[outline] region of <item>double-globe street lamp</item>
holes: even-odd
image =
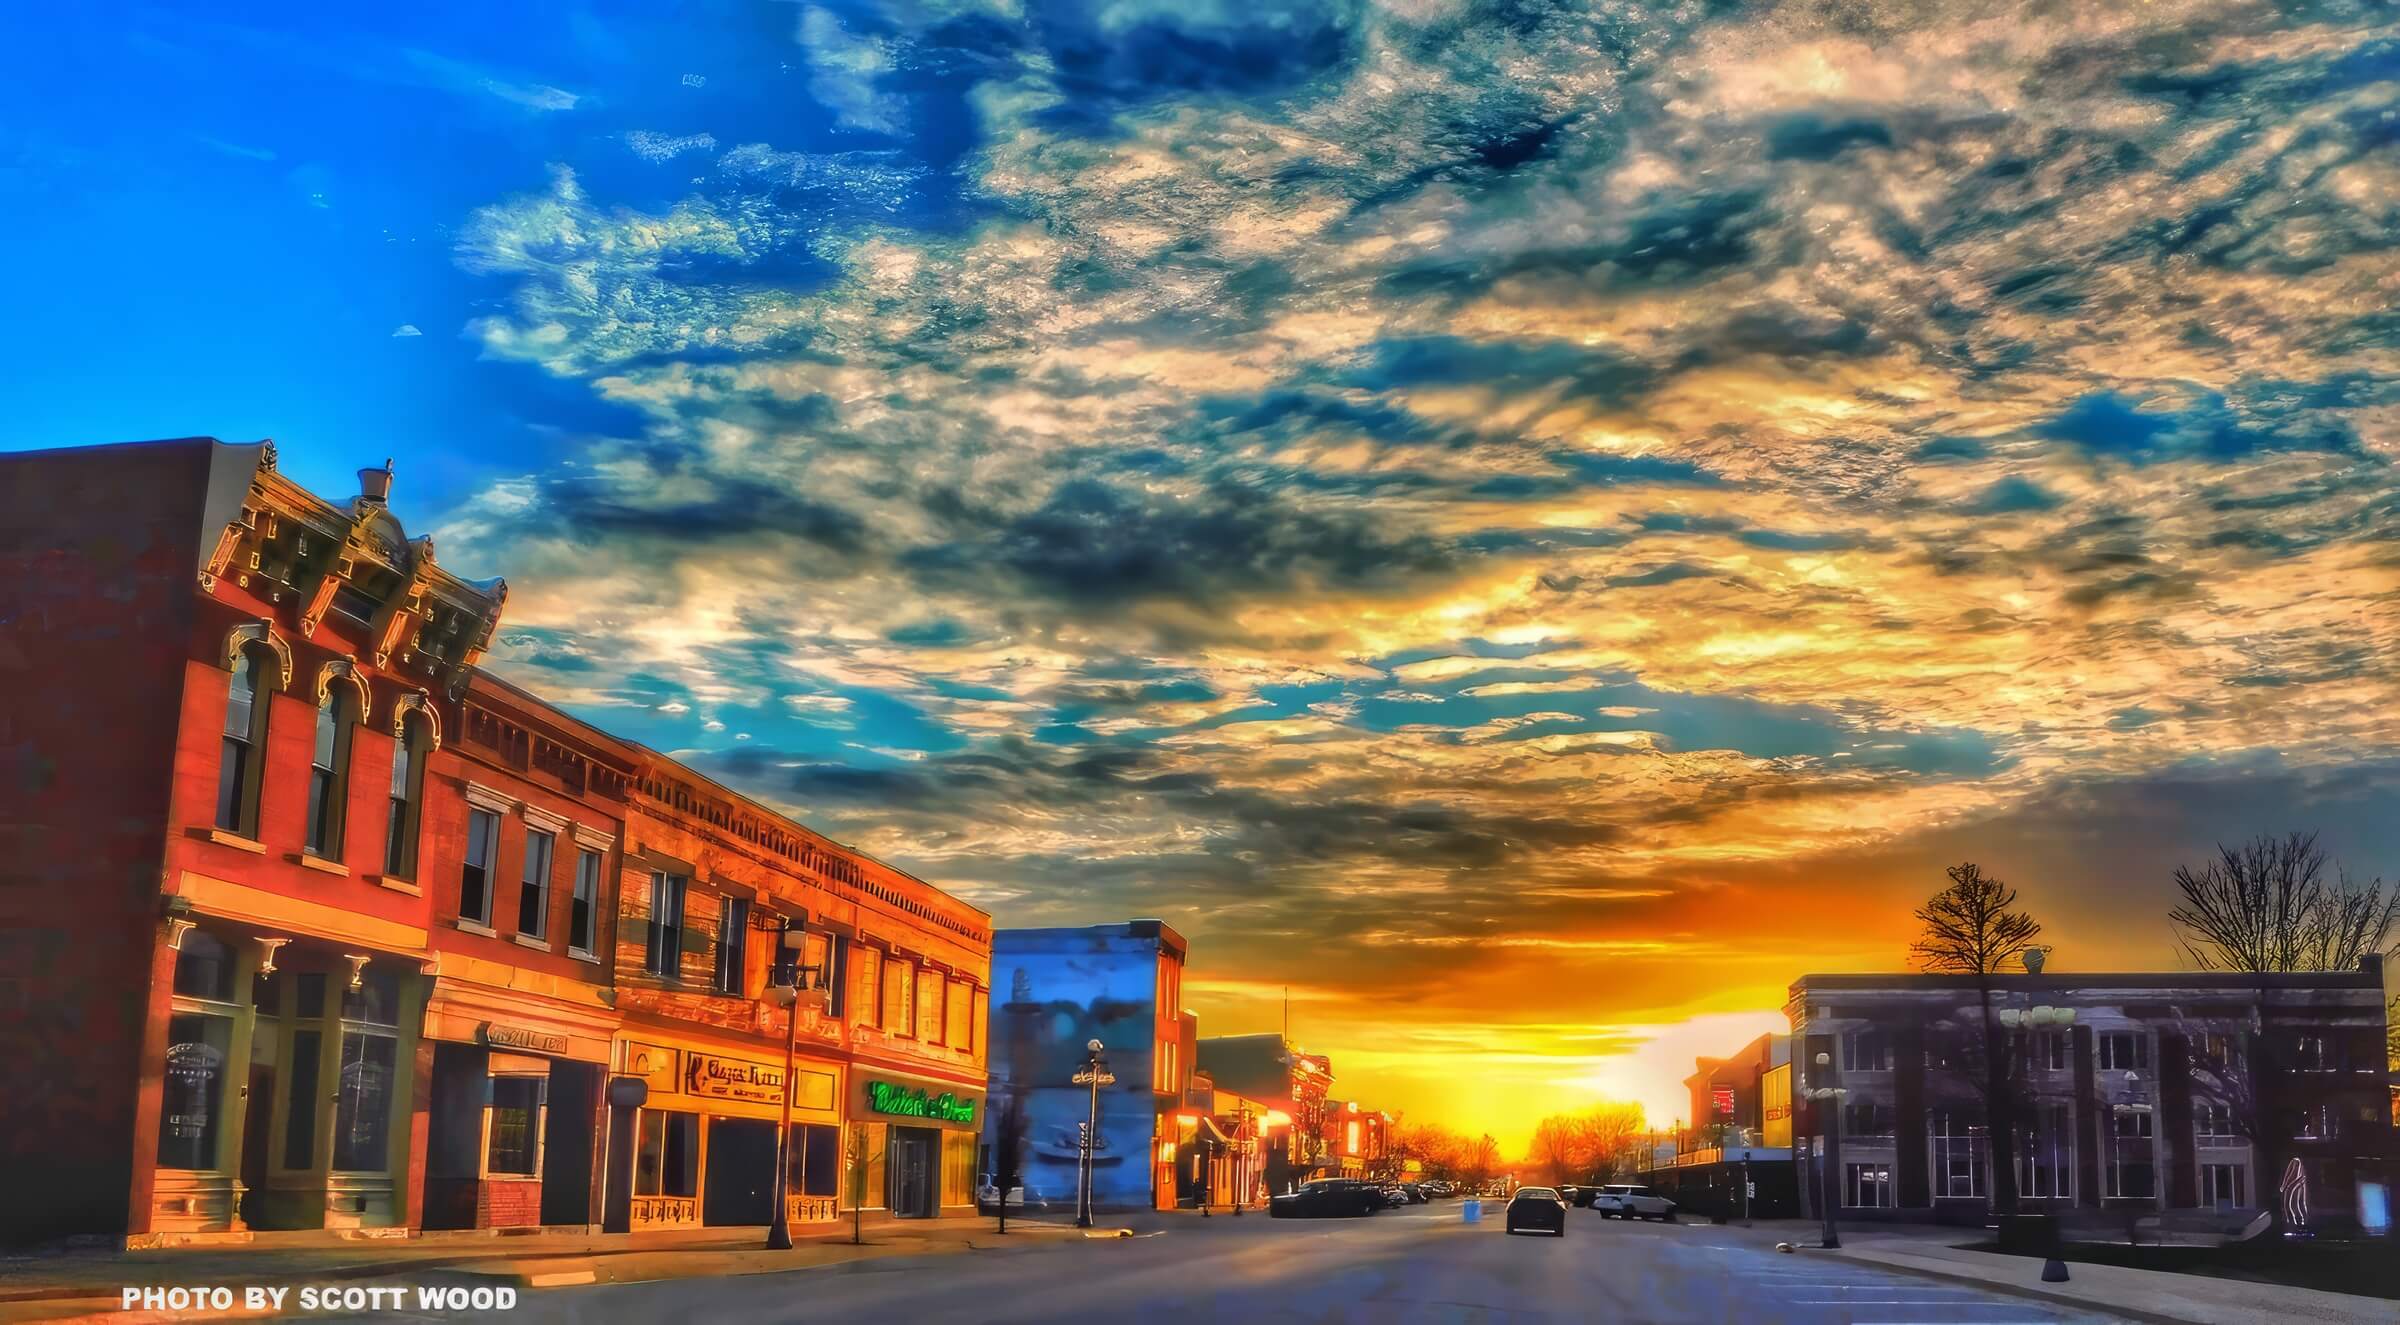
[[[1802,1094],[1817,1107],[1818,1117],[1825,1124],[1816,1132],[1815,1143],[1819,1153],[1815,1156],[1820,1174],[1822,1223],[1821,1248],[1835,1249],[1841,1246],[1835,1220],[1834,1198],[1833,1151],[1838,1149],[1839,1108],[1848,1091],[1840,1086],[1809,1087]],[[1820,1069],[1829,1069],[1831,1061],[1830,1053],[1815,1054],[1814,1064]],[[1825,1140],[1829,1129],[1836,1135],[1836,1142],[1829,1146]]]
[[[824,967],[801,964],[806,942],[807,911],[799,910],[789,914],[751,916],[751,929],[777,935],[775,956],[765,993],[768,1000],[787,1010],[781,1120],[777,1133],[767,1249],[788,1250],[794,1246],[789,1225],[788,1196],[789,1150],[798,1013],[803,1006],[822,1007],[830,994],[824,983]]]
[[[1102,1086],[1114,1084],[1116,1078],[1107,1068],[1102,1040],[1094,1038],[1087,1042],[1088,1055],[1084,1067],[1071,1077],[1072,1083],[1088,1086],[1090,1093],[1089,1112],[1081,1136],[1077,1228],[1090,1228],[1093,1223],[1092,1200],[1092,1174],[1095,1149],[1098,1143],[1097,1124],[1097,1107],[1098,1091]]]

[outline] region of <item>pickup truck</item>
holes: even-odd
[[[1604,1217],[1658,1219],[1668,1222],[1675,1221],[1677,1206],[1672,1200],[1656,1194],[1644,1186],[1620,1184],[1602,1186],[1592,1200],[1590,1206]]]

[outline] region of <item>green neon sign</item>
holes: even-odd
[[[970,1099],[962,1099],[949,1092],[929,1096],[927,1091],[882,1081],[871,1081],[866,1084],[870,1110],[882,1114],[930,1119],[964,1125],[973,1125],[975,1121],[975,1103]]]

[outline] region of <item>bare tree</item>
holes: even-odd
[[[2384,952],[2393,925],[2400,922],[2400,888],[2388,892],[2381,878],[2361,884],[2334,866],[2314,834],[2294,831],[2281,836],[2262,834],[2234,847],[2219,844],[2217,857],[2196,869],[2179,865],[2173,876],[2181,901],[2169,914],[2185,950],[2200,968],[2254,973],[2353,970],[2363,958]]]
[[[2168,915],[2188,956],[2200,967],[2252,975],[2255,999],[2248,1017],[2204,1020],[2194,1025],[2193,1079],[2197,1093],[2225,1108],[2230,1121],[2251,1144],[2262,1184],[2281,1172],[2290,1130],[2278,1113],[2284,1038],[2273,1031],[2267,976],[2276,973],[2354,970],[2363,958],[2382,954],[2400,914],[2400,889],[2388,893],[2380,878],[2360,885],[2319,846],[2316,832],[2259,835],[2237,845],[2218,844],[2216,857],[2197,868],[2179,866],[2172,875],[2181,900]],[[2280,1206],[2262,1199],[2279,1222]]]
[[[998,1195],[998,1232],[1006,1233],[1010,1192],[1022,1185],[1024,1162],[1032,1123],[1021,1087],[1011,1086],[1002,1096],[1000,1108],[994,1115],[993,1179]]]
[[[1968,861],[1945,871],[1952,882],[1914,913],[1924,930],[1911,949],[1923,971],[1985,975],[1997,973],[2011,960],[2019,961],[2043,928],[2027,912],[2012,910],[2018,894],[2000,880],[1985,876],[1978,865]]]
[[[2028,912],[2015,909],[2018,894],[2002,881],[1985,875],[1977,864],[1966,861],[1945,871],[1951,883],[1914,912],[1923,929],[1911,949],[1922,970],[1976,976],[1979,1015],[1964,1029],[1957,1049],[1961,1074],[1983,1101],[1991,1170],[1992,1210],[1997,1215],[2013,1215],[2017,1207],[2015,1144],[2019,1120],[2018,1089],[2021,1072],[2016,1038],[1997,1025],[1990,979],[2009,961],[2021,962],[2043,928]]]

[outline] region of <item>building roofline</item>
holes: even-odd
[[[2127,990],[2181,988],[2242,990],[2383,989],[2380,972],[2358,971],[2271,973],[2207,972],[2080,972],[2010,973],[1990,975],[1907,973],[1822,973],[1802,975],[1788,987],[1793,996],[1808,990],[1909,991],[1973,990],[1984,985],[1996,990],[2054,993],[2118,989]]]

